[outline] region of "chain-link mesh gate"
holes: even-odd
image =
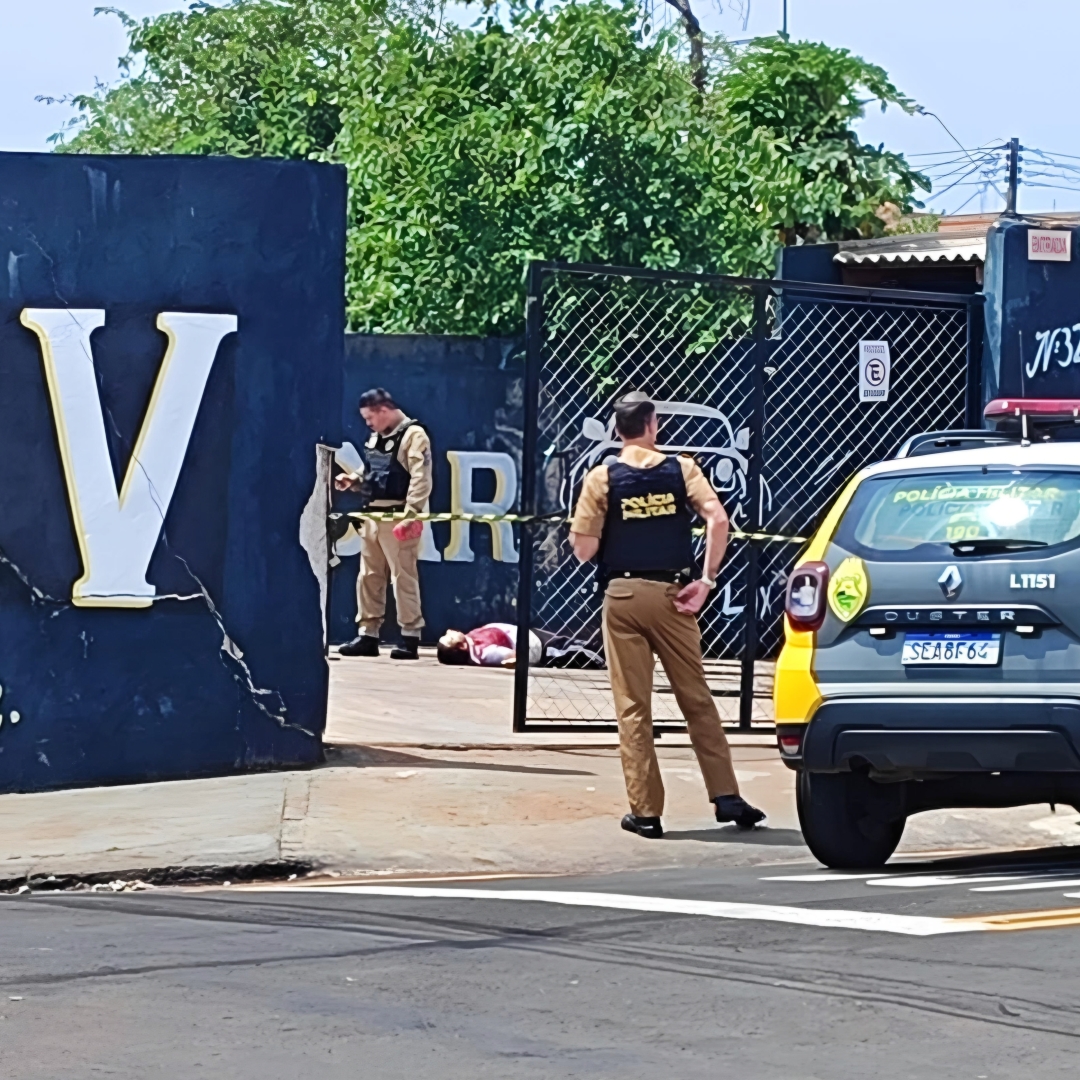
[[[519,634],[530,628],[546,640],[545,666],[517,669],[514,729],[575,730],[610,726],[615,717],[603,659],[595,568],[579,564],[568,547],[566,522],[588,469],[618,453],[611,403],[630,389],[646,390],[657,404],[662,451],[692,453],[719,494],[737,531],[802,538],[848,477],[864,464],[890,456],[914,432],[960,427],[978,405],[978,383],[967,361],[978,298],[714,277],[594,266],[532,264],[528,304],[528,364],[522,500],[523,511],[545,517],[522,529]],[[734,538],[719,575],[717,592],[699,617],[709,683],[718,698],[737,702],[744,727],[751,721],[755,659],[775,655],[782,640],[782,588],[802,544],[788,540]],[[893,366],[888,403],[859,403],[857,349],[861,340],[888,341]],[[682,724],[669,687],[658,666],[653,703],[656,730]],[[749,619],[747,596],[754,594],[755,618]]]

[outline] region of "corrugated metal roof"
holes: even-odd
[[[886,237],[867,240],[841,241],[838,246],[839,250],[833,257],[833,262],[848,265],[944,262],[981,265],[985,259],[985,236],[943,236],[935,233]]]

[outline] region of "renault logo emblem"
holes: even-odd
[[[963,579],[958,569],[955,565],[951,565],[946,568],[938,579],[938,583],[943,593],[947,599],[952,599],[958,596],[961,590],[963,583]]]

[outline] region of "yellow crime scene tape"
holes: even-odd
[[[733,529],[728,533],[733,538],[767,542],[806,543],[808,538],[798,536],[786,536],[759,532],[747,533],[737,529]],[[693,530],[695,534],[703,534],[705,530],[701,528]]]
[[[457,521],[484,523],[525,523],[537,521],[570,522],[561,511],[546,515],[496,514],[480,514],[457,512],[433,513],[415,513],[408,511],[358,511],[345,513],[346,517],[357,520],[400,521],[446,522]],[[790,536],[758,532],[749,533],[733,528],[729,534],[732,538],[765,542],[806,543],[808,538],[798,536]],[[703,535],[705,530],[702,526],[693,529],[694,535]]]
[[[533,521],[562,519],[562,513],[545,515],[494,514],[452,513],[414,513],[407,511],[359,511],[349,512],[344,516],[354,519],[390,520],[395,521],[465,521],[487,523],[504,522],[519,523]]]

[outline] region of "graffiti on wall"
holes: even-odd
[[[735,432],[729,418],[721,410],[702,404],[674,401],[655,401],[656,413],[661,426],[661,440],[656,448],[664,454],[691,453],[716,491],[738,504],[745,498],[748,463],[746,453],[749,446],[749,429],[745,428]],[[573,462],[564,481],[563,502],[569,508],[579,489],[585,473],[595,465],[616,458],[621,445],[612,416],[606,424],[595,418],[586,418],[582,425],[582,436],[592,443]]]

